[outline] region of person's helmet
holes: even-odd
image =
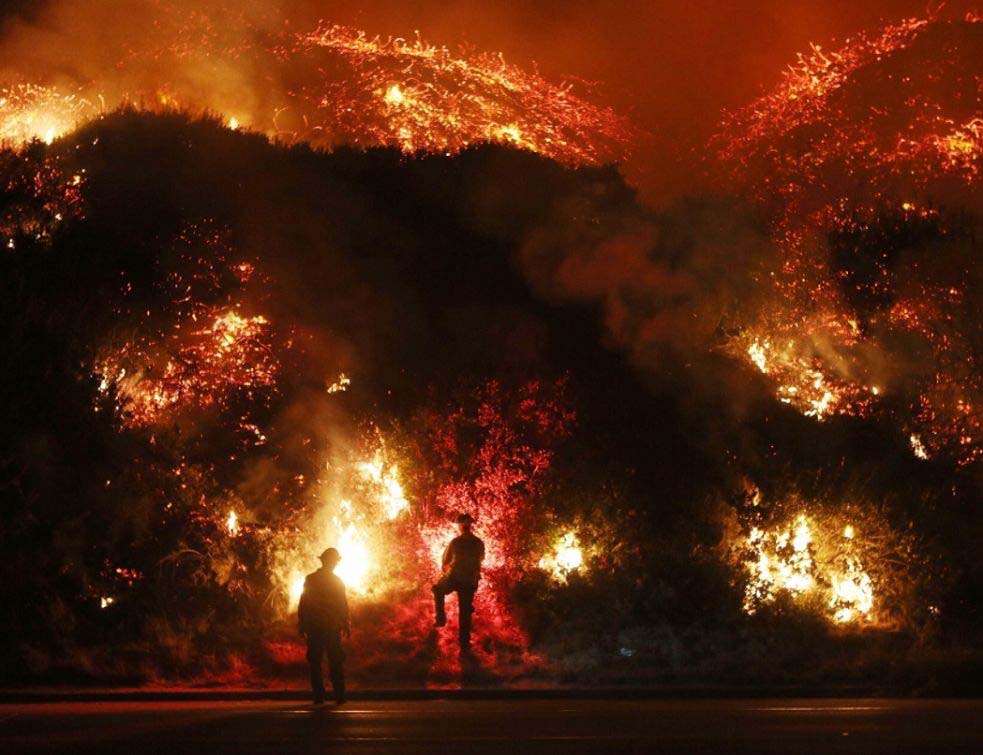
[[[473,524],[475,520],[470,514],[466,513],[462,513],[457,516],[455,521],[459,524]]]
[[[324,550],[320,556],[320,560],[324,563],[330,562],[336,564],[341,561],[341,556],[338,550],[334,547],[330,547]]]

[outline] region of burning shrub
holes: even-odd
[[[737,583],[743,586],[743,610],[750,615],[784,597],[806,605],[832,623],[847,626],[897,626],[909,621],[914,613],[927,614],[929,606],[916,604],[927,599],[926,576],[918,568],[925,563],[924,549],[912,534],[891,526],[884,510],[868,502],[832,505],[793,494],[775,502],[764,501],[760,491],[754,488],[736,512],[736,519],[724,543],[727,557],[737,573]]]
[[[243,316],[235,309],[206,311],[175,327],[188,333],[172,336],[170,349],[157,344],[145,344],[136,355],[133,347],[127,346],[98,364],[97,371],[101,378],[100,389],[105,393],[111,389],[119,404],[117,410],[126,425],[151,425],[160,421],[160,415],[192,404],[199,408],[225,403],[231,389],[262,390],[274,386],[277,367],[267,342],[268,321],[263,315]],[[253,431],[258,443],[263,443],[262,433],[257,429]]]

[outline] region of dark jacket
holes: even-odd
[[[298,608],[299,630],[304,634],[312,632],[337,631],[349,627],[349,612],[345,587],[341,579],[327,569],[322,568],[306,577]]]
[[[466,533],[453,539],[445,550],[442,561],[444,576],[455,582],[477,586],[480,576],[480,569],[485,553],[484,543],[472,533]]]

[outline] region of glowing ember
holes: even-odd
[[[974,118],[961,127],[948,134],[930,137],[931,141],[942,157],[944,169],[961,174],[969,182],[973,182],[979,178],[981,169],[980,165],[983,152],[983,118]]]
[[[20,84],[12,87],[0,88],[0,143],[19,145],[37,138],[49,145],[57,138],[72,130],[83,120],[96,114],[97,110],[89,101],[75,94],[63,94],[53,88],[29,84]]]
[[[104,596],[100,598],[100,608],[105,609],[112,605],[115,601],[114,597],[108,596]]]
[[[238,518],[236,513],[234,510],[229,512],[229,514],[226,520],[226,530],[230,536],[236,536],[239,532],[239,527]]]
[[[83,191],[85,180],[82,173],[70,174],[63,170],[58,159],[27,149],[20,152],[12,150],[0,150],[0,183],[7,199],[0,217],[0,242],[10,251],[16,251],[23,242],[27,245],[48,244],[57,230],[67,221],[82,218],[84,214]]]
[[[341,373],[335,381],[327,386],[327,392],[330,394],[341,392],[346,392],[351,383],[351,379],[344,373]]]
[[[583,554],[575,532],[567,532],[558,539],[554,545],[551,553],[541,558],[538,564],[539,568],[546,570],[558,581],[565,582],[571,573],[581,568],[584,562]]]

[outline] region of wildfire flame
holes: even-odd
[[[303,587],[304,573],[316,568],[318,555],[327,547],[336,547],[341,555],[341,560],[335,571],[353,594],[360,595],[377,591],[381,577],[380,571],[385,560],[381,555],[391,547],[387,525],[409,510],[410,505],[399,479],[399,467],[389,461],[381,444],[368,459],[354,459],[347,466],[347,496],[339,499],[328,495],[317,509],[313,511],[303,531],[310,534],[285,539],[276,560],[283,564],[279,570],[290,608],[295,607]]]
[[[830,608],[834,611],[833,620],[839,623],[848,623],[863,618],[868,618],[874,606],[873,589],[871,579],[863,570],[857,559],[847,558],[843,572],[831,574],[832,589],[829,601]]]
[[[563,534],[555,542],[551,552],[541,558],[538,564],[539,568],[549,572],[554,579],[560,582],[565,582],[571,573],[580,569],[584,563],[584,557],[576,533],[571,531]]]
[[[911,434],[909,439],[912,451],[917,458],[924,460],[928,459],[929,455],[918,434]]]
[[[353,592],[364,593],[369,588],[369,578],[377,567],[371,554],[368,543],[363,535],[353,523],[341,528],[337,547],[343,558],[334,572],[338,575]]]
[[[55,88],[26,83],[9,87],[0,87],[0,144],[18,146],[34,139],[40,140],[48,144],[72,130],[81,122],[94,116],[98,111],[88,100],[77,94],[63,94]]]
[[[455,152],[471,144],[494,141],[515,145],[565,162],[592,163],[624,156],[631,131],[629,124],[609,110],[593,106],[573,95],[570,86],[552,84],[503,60],[502,55],[453,53],[446,48],[430,45],[418,36],[414,39],[369,37],[362,31],[339,25],[328,25],[298,38],[298,49],[306,52],[327,50],[343,58],[352,67],[352,77],[348,81],[317,98],[322,109],[332,109],[354,122],[355,141],[396,145],[405,151]],[[348,130],[349,124],[335,116],[334,130]],[[339,94],[345,107],[337,108]]]
[[[776,394],[780,401],[793,406],[805,415],[821,420],[833,414],[848,413],[862,415],[867,412],[874,397],[879,396],[882,390],[877,386],[860,386],[827,373],[822,360],[816,357],[808,358],[795,353],[799,345],[794,339],[786,339],[784,347],[780,348],[771,339],[748,336],[751,342],[746,349],[747,356],[762,374],[769,375],[777,385]]]
[[[356,465],[356,470],[362,478],[376,488],[375,495],[381,503],[387,519],[394,520],[402,512],[408,509],[409,505],[398,477],[398,468],[393,465],[387,466],[383,458],[383,453],[381,449],[376,452],[372,460],[360,462]]]
[[[289,579],[288,588],[288,598],[290,610],[295,610],[299,603],[302,595],[305,583],[305,575],[300,572],[294,572]]]
[[[830,621],[843,624],[870,619],[874,608],[873,582],[851,550],[856,531],[851,523],[841,530],[839,549],[846,552],[828,560],[818,560],[816,556],[816,523],[802,513],[790,525],[767,530],[752,528],[743,545],[749,555],[744,562],[748,577],[744,599],[744,610],[751,615],[761,606],[772,602],[783,592],[794,598],[817,593],[826,596]]]
[[[341,373],[335,381],[327,386],[327,392],[330,394],[341,392],[346,392],[351,383],[351,379],[344,373]]]

